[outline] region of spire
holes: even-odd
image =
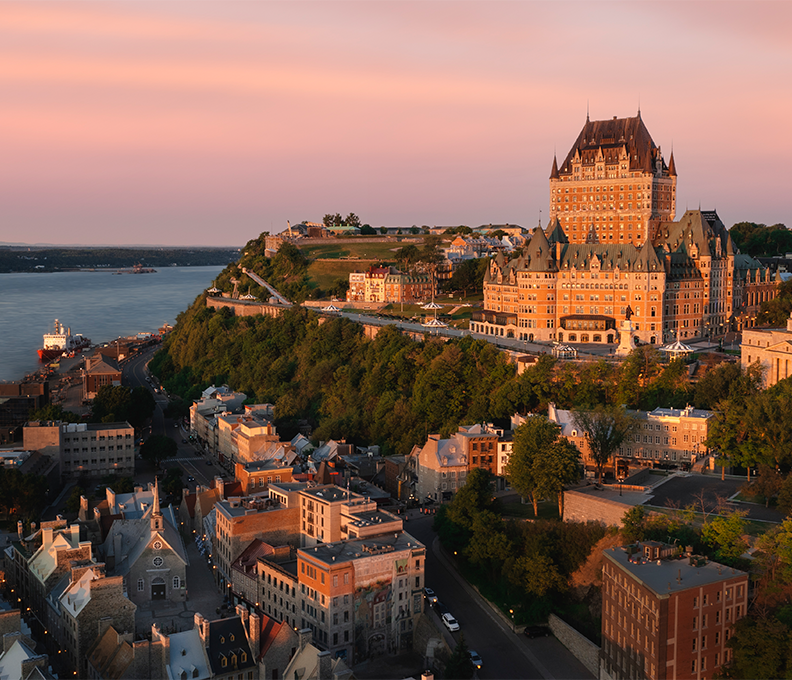
[[[161,512],[159,499],[158,480],[155,476],[155,480],[153,492],[153,501],[152,512],[150,521],[151,523],[151,531],[161,531],[164,529],[163,520],[163,516]]]
[[[668,166],[668,170],[669,176],[673,177],[677,176],[675,165],[674,157],[673,148],[672,149]]]
[[[559,175],[558,172],[557,159],[555,153],[551,172],[550,179],[558,179]]]
[[[586,123],[588,123],[590,122],[589,115],[589,102],[587,99],[586,121]]]

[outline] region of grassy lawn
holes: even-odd
[[[315,283],[321,288],[325,290],[329,289],[335,282],[339,278],[347,280],[350,273],[356,270],[360,270],[364,268],[363,263],[354,261],[340,260],[336,262],[315,261],[310,264],[308,268],[308,274],[311,281]]]
[[[407,244],[393,241],[381,242],[375,242],[363,238],[359,239],[346,239],[334,241],[326,244],[310,244],[300,248],[305,255],[311,259],[324,258],[339,258],[353,256],[361,259],[395,261],[395,251]],[[415,245],[421,246],[420,242]]]
[[[531,503],[527,503],[523,504],[518,501],[514,502],[504,503],[499,504],[504,518],[533,519],[537,519],[533,511],[533,507]],[[538,504],[538,519],[559,519],[558,506],[557,502],[547,501],[543,501]]]

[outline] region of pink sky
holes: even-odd
[[[727,226],[742,220],[789,223],[792,49],[792,4],[786,2],[618,3],[588,2],[151,2],[0,3],[0,242],[240,245],[264,231],[279,232],[291,221],[320,220],[326,212],[355,213],[372,226],[508,223],[532,227],[548,213],[548,178],[554,151],[563,158],[584,124],[587,101],[592,119],[634,116],[639,105],[650,133],[668,157],[673,145],[678,172],[678,216],[688,207],[716,208]]]

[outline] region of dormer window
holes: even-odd
[[[221,667],[225,668],[227,665],[227,660],[225,656],[221,654],[220,657],[220,661]]]
[[[229,639],[232,643],[233,642],[235,638],[234,637],[233,633],[229,635]]]
[[[192,672],[192,676],[193,678],[197,678],[199,676],[199,672],[197,668],[193,667]]]
[[[182,670],[180,674],[179,673],[180,680],[187,680],[187,674],[186,670]]]
[[[247,659],[246,652],[242,651],[240,657],[242,663],[245,663]]]

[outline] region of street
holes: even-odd
[[[530,639],[515,633],[480,599],[446,558],[439,556],[440,548],[432,528],[435,515],[421,515],[411,511],[409,521],[405,523],[405,531],[427,546],[425,577],[425,584],[434,590],[440,600],[459,622],[460,631],[451,633],[444,627],[436,613],[426,606],[425,612],[433,619],[452,649],[463,634],[468,648],[476,650],[483,658],[483,667],[477,672],[480,678],[516,679],[521,678],[553,678],[566,679],[591,678],[591,674],[553,637]]]

